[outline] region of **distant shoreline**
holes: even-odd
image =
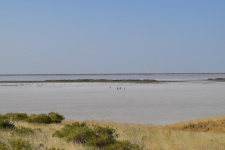
[[[153,83],[174,82],[196,81],[224,81],[225,77],[225,73],[120,73],[114,74],[0,74],[0,83],[46,83],[65,82],[69,83],[69,82],[73,83],[73,82],[94,83],[92,82],[98,83],[102,83],[106,82],[110,83]]]
[[[9,81],[0,81],[0,83],[58,83],[62,82],[67,83],[100,83],[160,83],[173,82],[177,82],[194,81],[192,80],[163,80],[145,79],[120,79],[116,80],[106,79],[77,79],[73,80],[40,80],[32,81],[34,80],[28,81]],[[196,81],[210,81],[221,82],[225,82],[225,78],[217,78],[213,79],[209,78],[210,79],[203,79],[193,80]]]
[[[75,80],[47,80],[37,81],[39,80],[35,81],[0,81],[0,83],[58,83],[62,82],[71,83],[82,83],[80,82],[87,83],[154,83],[171,82],[184,82],[182,81],[161,81],[150,79],[146,79],[142,80],[138,79],[137,81],[137,79],[131,80],[133,79],[123,80],[124,79],[119,80],[115,80],[101,79],[77,79]]]

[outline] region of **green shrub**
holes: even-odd
[[[0,113],[0,119],[8,119],[10,118],[5,115],[1,115]]]
[[[114,129],[109,127],[93,126],[93,128],[94,134],[92,135],[93,137],[88,140],[87,145],[88,146],[96,147],[101,148],[103,148],[108,145],[111,145],[116,143],[116,139],[118,136],[119,135],[115,134],[115,130]]]
[[[8,150],[8,148],[6,144],[5,143],[0,141],[0,150]]]
[[[133,144],[128,141],[117,141],[117,142],[104,148],[104,150],[142,150],[143,148],[136,144]]]
[[[25,121],[28,117],[29,116],[25,113],[14,113],[12,116],[12,120],[15,121]]]
[[[8,113],[3,116],[5,116],[9,119],[13,117],[13,113]]]
[[[0,150],[9,150],[7,146],[5,145],[0,145]]]
[[[56,131],[53,135],[53,136],[61,138],[63,138],[67,141],[77,142],[78,143],[85,144],[88,140],[90,137],[94,135],[94,131],[90,128],[84,123],[80,123],[76,122],[76,123],[71,124],[73,125],[68,125],[68,124],[64,126],[65,127],[60,130],[61,131]]]
[[[49,118],[50,116],[51,122],[52,123],[61,123],[63,119],[64,121],[65,117],[55,112],[51,112],[49,113],[48,114]]]
[[[9,122],[9,120],[4,119],[0,119],[0,129],[14,129],[15,128],[14,124]]]
[[[17,150],[31,150],[31,144],[28,142],[22,139],[18,138],[14,139],[8,141],[10,145],[12,148],[12,149]]]
[[[8,113],[4,115],[0,115],[0,120],[1,118],[4,119],[12,119],[14,121],[25,121],[26,119],[27,117],[28,119],[28,115],[25,113]]]
[[[20,128],[17,128],[10,134],[15,135],[23,135],[34,134],[35,133],[34,130],[33,130],[30,128],[22,127],[18,127]]]
[[[27,122],[34,123],[44,123],[48,124],[51,123],[51,120],[49,116],[45,114],[41,114],[37,115],[33,114],[29,116],[26,120]]]
[[[116,134],[114,129],[109,127],[95,126],[89,126],[85,123],[80,123],[76,122],[71,125],[65,125],[61,130],[57,131],[53,134],[53,138],[54,137],[64,138],[67,141],[71,141],[71,142],[83,144],[90,147],[102,149],[113,150],[137,150],[141,149],[138,145],[134,144],[132,144],[126,141],[122,142],[115,140],[118,136],[118,134]]]
[[[64,148],[60,149],[61,148],[50,147],[52,148],[46,148],[46,150],[66,150]]]
[[[45,124],[54,123],[61,123],[65,118],[65,117],[55,112],[51,112],[47,114],[38,114],[40,115],[33,114],[29,116],[25,113],[8,113],[4,115],[1,115],[0,113],[0,119],[10,120],[10,119],[14,121],[26,121],[32,123],[47,123]]]

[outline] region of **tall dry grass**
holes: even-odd
[[[192,120],[191,121],[176,123],[168,126],[160,127],[163,129],[177,130],[186,131],[203,132],[208,132],[221,133],[225,133],[225,116],[220,117],[208,118],[204,119]]]
[[[53,148],[51,147],[59,148],[63,148],[66,150],[86,150],[86,148],[84,146],[77,144],[65,142],[64,140],[58,138],[52,137],[52,135],[55,131],[60,130],[63,126],[63,124],[34,124],[23,122],[16,122],[14,123],[16,127],[24,127],[33,129],[35,132],[35,134],[30,134],[22,136],[20,135],[12,135],[10,130],[0,130],[0,141],[6,143],[7,143],[9,139],[11,139],[20,138],[30,142],[32,146],[32,150],[44,150],[47,148]]]
[[[198,126],[198,124],[207,123],[208,122],[212,123],[210,130],[205,130],[210,132],[202,132],[199,128],[199,130],[191,128],[188,129],[183,127],[191,123],[189,122],[175,124],[168,126],[158,127],[150,126],[134,125],[120,124],[107,122],[103,122],[87,121],[87,124],[92,124],[104,126],[109,126],[115,128],[119,136],[118,140],[127,140],[134,143],[144,146],[145,150],[225,150],[225,133],[219,132],[224,130],[225,126],[223,122],[224,117],[219,117],[215,118],[207,119],[192,121],[191,124],[195,124],[196,127],[203,127],[202,125]],[[72,123],[72,121],[67,121],[60,124],[47,124],[49,125],[41,124],[33,124],[22,122],[16,122],[14,123],[16,127],[25,127],[33,129],[35,132],[35,134],[26,135],[26,136],[17,135],[13,136],[10,131],[0,130],[0,141],[6,143],[8,142],[8,139],[19,138],[25,139],[31,143],[33,150],[43,150],[47,147],[49,148],[54,147],[59,148],[63,148],[66,150],[84,150],[88,148],[78,144],[68,143],[61,139],[51,136],[57,130],[59,130],[65,125],[63,124]],[[222,127],[222,130],[216,130],[218,132],[211,132]]]
[[[128,140],[132,142],[132,143],[136,143],[140,145],[143,145],[145,150],[225,150],[225,134],[223,133],[199,132],[189,130],[189,131],[182,130],[178,130],[174,127],[177,126],[181,126],[184,124],[189,124],[190,122],[191,121],[184,123],[179,123],[175,125],[167,126],[161,126],[163,127],[157,126],[158,127],[153,126],[131,125],[121,124],[102,122],[87,122],[90,124],[96,124],[106,126],[111,126],[117,129],[117,131],[119,134],[119,140]],[[193,121],[196,122],[206,122],[211,119],[209,117],[208,119],[204,119]],[[222,120],[225,117],[218,117],[216,118],[212,118],[212,120],[215,119],[214,121]],[[225,128],[225,124],[221,124],[221,122],[218,123],[221,125],[221,128]],[[216,122],[214,122],[216,128],[217,126],[217,122]]]

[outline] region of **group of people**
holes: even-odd
[[[121,90],[122,88],[121,87],[117,87],[117,90]],[[125,90],[125,86],[123,89]],[[112,86],[108,87],[111,88],[111,87]]]

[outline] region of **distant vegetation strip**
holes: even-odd
[[[52,80],[36,81],[0,81],[0,83],[46,83],[44,82],[48,83],[63,82],[85,82],[89,83],[87,82],[93,83],[91,82],[95,83],[94,82],[100,83],[98,82],[103,83],[109,82],[114,83],[154,83],[171,82],[184,82],[182,81],[160,81],[152,79],[146,79],[142,80],[138,79],[119,80],[115,80],[103,79],[77,79],[75,80]]]
[[[213,79],[211,78],[207,80],[212,81],[225,81],[225,78],[217,78]]]
[[[140,80],[116,80],[100,79],[78,79],[76,80],[46,80],[46,82],[107,82],[122,83],[120,82],[125,83],[153,83],[162,82],[160,81],[150,79]]]
[[[117,80],[109,79],[80,79],[70,80],[66,80],[62,79],[64,80],[39,80],[33,81],[35,80],[27,81],[22,81],[17,80],[7,81],[0,81],[0,83],[47,83],[64,82],[77,82],[96,83],[156,83],[173,82],[184,82],[187,80],[163,80],[145,79],[115,79]],[[225,82],[225,78],[218,78],[212,79],[214,78],[210,78],[205,80],[206,81],[212,81]],[[201,80],[204,81],[204,79]]]

